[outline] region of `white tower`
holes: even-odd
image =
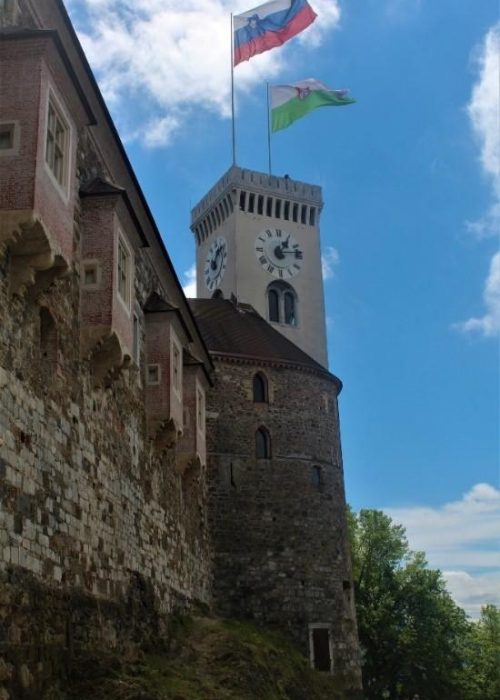
[[[233,294],[240,303],[250,304],[281,333],[321,364],[327,366],[326,334],[320,245],[319,218],[323,203],[320,187],[292,180],[288,176],[277,177],[233,166],[192,210],[191,227],[197,244],[197,293],[200,298],[222,296],[228,300]]]

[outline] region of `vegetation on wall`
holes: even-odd
[[[447,591],[440,571],[428,569],[424,553],[410,551],[403,526],[394,523],[383,511],[361,510],[358,515],[349,511],[349,520],[358,625],[361,647],[364,691],[368,700],[444,700],[500,700],[500,610],[493,605],[486,605],[478,622],[471,621],[460,607],[456,605]]]

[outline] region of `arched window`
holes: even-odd
[[[253,381],[253,401],[257,403],[268,403],[268,391],[267,378],[263,374],[259,373],[254,376]]]
[[[255,443],[256,459],[269,459],[271,456],[271,443],[270,436],[268,432],[265,428],[261,427],[256,431],[255,438]]]
[[[269,321],[294,326],[298,326],[298,313],[297,306],[298,298],[296,293],[289,283],[281,281],[277,281],[270,284],[267,289],[268,315]]]
[[[279,322],[280,318],[279,307],[279,294],[277,290],[273,289],[269,289],[268,294],[269,316],[269,320],[275,322]]]

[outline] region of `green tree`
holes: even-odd
[[[500,608],[490,604],[483,607],[479,621],[473,625],[471,639],[467,649],[467,678],[468,700],[500,700]]]
[[[417,696],[420,700],[466,700],[465,679],[467,675],[466,652],[470,647],[472,628],[463,610],[455,604],[446,590],[444,581],[439,571],[428,570],[424,554],[410,552],[403,527],[394,523],[383,511],[363,510],[357,515],[349,512],[349,518],[358,623],[362,653],[363,679],[366,696],[371,699],[410,700]]]

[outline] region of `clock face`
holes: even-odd
[[[227,263],[227,243],[224,237],[220,236],[214,240],[207,253],[204,268],[204,277],[206,286],[211,292],[218,287],[223,277]]]
[[[286,280],[298,274],[301,270],[303,259],[303,252],[301,246],[292,235],[281,229],[266,229],[257,235],[254,247],[256,256],[263,269],[272,275],[277,278]]]

